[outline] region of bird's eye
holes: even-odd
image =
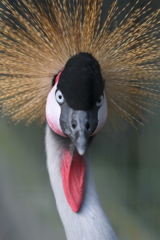
[[[59,104],[63,104],[64,102],[64,98],[60,90],[57,90],[55,96],[56,100]]]
[[[98,107],[102,106],[104,98],[104,96],[102,94],[101,96],[97,102],[96,103],[97,108]]]

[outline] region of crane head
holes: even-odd
[[[67,200],[71,208],[74,212],[78,212],[80,208],[83,199],[84,187],[85,164],[83,155],[85,154],[90,137],[97,133],[103,126],[107,118],[107,105],[104,90],[104,81],[103,81],[99,64],[95,58],[94,59],[90,53],[81,53],[70,58],[63,69],[58,74],[55,78],[55,81],[53,87],[48,96],[46,107],[46,116],[48,124],[53,131],[63,137],[69,137],[71,140],[73,148],[67,149],[62,149],[60,164],[61,166],[61,173],[64,191]]]
[[[64,137],[69,137],[76,149],[80,155],[84,155],[87,145],[88,141],[90,137],[98,132],[103,126],[107,118],[107,106],[106,99],[104,91],[104,81],[102,78],[100,67],[98,62],[91,54],[87,53],[79,53],[68,60],[64,68],[59,73],[55,78],[55,82],[51,91],[48,96],[46,107],[46,115],[48,123],[52,130],[58,134]]]

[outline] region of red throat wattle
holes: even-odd
[[[69,150],[66,150],[64,153],[62,161],[61,169],[63,186],[66,198],[71,208],[74,212],[78,212],[81,206],[83,200],[84,190],[84,184],[85,166],[83,156],[80,156],[77,151],[72,155]]]

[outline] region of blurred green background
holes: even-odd
[[[149,115],[149,124],[140,128],[140,132],[127,125],[125,133],[114,134],[109,132],[106,128],[99,134],[95,138],[92,145],[92,169],[98,192],[104,208],[120,240],[160,240],[160,116]],[[44,144],[45,126],[39,128],[33,124],[27,128],[22,122],[16,126],[8,123],[8,118],[0,119],[0,240],[65,240],[65,234],[56,209],[54,197],[50,185],[46,165],[45,148]],[[112,1],[105,1],[106,10]],[[153,6],[158,5],[157,1],[155,0]],[[135,2],[131,0],[132,4]]]

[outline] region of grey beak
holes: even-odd
[[[74,141],[74,146],[76,147],[77,151],[79,154],[80,155],[84,155],[84,154],[86,151],[88,140],[82,132],[79,132],[78,136],[79,135],[77,139],[75,140]]]
[[[87,112],[83,111],[73,111],[72,116],[70,120],[69,134],[68,134],[72,141],[75,147],[80,155],[84,155],[84,154],[86,151],[87,146],[89,137],[90,137],[91,133],[91,125],[89,121],[89,119],[87,115]]]
[[[62,130],[65,134],[69,136],[76,149],[79,154],[80,155],[84,155],[86,151],[86,149],[88,145],[88,141],[90,137],[96,128],[98,123],[98,119],[96,114],[91,111],[74,110],[70,108],[66,103],[62,108],[60,119],[60,123]]]

